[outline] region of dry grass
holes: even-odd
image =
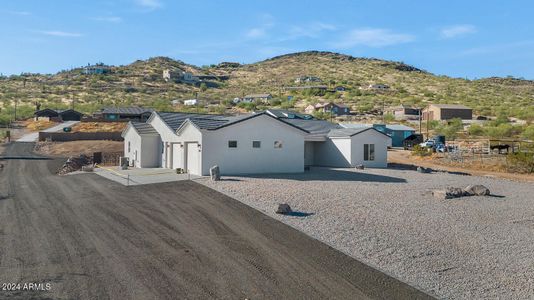
[[[33,131],[41,131],[41,130],[49,128],[57,124],[56,122],[50,121],[40,120],[36,121],[33,119],[29,119],[25,121],[24,120],[24,125],[28,130]]]
[[[126,128],[127,124],[126,122],[80,122],[72,127],[72,132],[121,132]]]
[[[36,151],[43,154],[53,156],[60,156],[64,157],[69,156],[76,156],[82,154],[91,155],[95,152],[122,152],[124,149],[124,142],[110,141],[72,141],[70,142],[40,142],[36,144]]]

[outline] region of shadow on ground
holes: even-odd
[[[246,177],[253,178],[276,179],[282,179],[304,181],[346,181],[369,182],[392,183],[406,183],[407,181],[402,178],[373,174],[362,172],[357,172],[334,169],[312,169],[312,170],[304,173],[282,174],[260,174],[246,175]]]

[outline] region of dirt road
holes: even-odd
[[[365,265],[239,202],[210,189],[190,181],[134,187],[126,187],[92,174],[61,176],[52,174],[62,161],[42,159],[31,153],[32,143],[13,143],[6,148],[4,167],[0,172],[0,283],[42,283],[44,291],[0,291],[0,299],[175,299],[193,298],[272,299],[332,298],[343,299],[424,299],[430,297],[415,289]]]

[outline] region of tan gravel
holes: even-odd
[[[206,177],[198,181],[229,195],[322,241],[364,262],[423,290],[444,298],[463,299],[498,298],[530,298],[534,293],[534,184],[487,177],[466,176],[443,173],[422,174],[412,171],[390,169],[365,171],[314,169],[303,174],[256,177],[223,177],[223,181],[211,182]],[[427,191],[448,186],[463,187],[470,184],[482,184],[488,187],[495,196],[470,197],[448,200],[438,200],[431,196]],[[295,211],[312,214],[306,217],[281,216],[274,213],[278,204],[288,202]]]

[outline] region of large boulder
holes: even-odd
[[[288,214],[292,213],[292,210],[289,204],[279,204],[278,208],[276,212],[278,214]]]
[[[218,166],[217,165],[212,167],[211,167],[209,171],[210,171],[210,176],[212,181],[219,181],[220,179],[220,170]]]
[[[470,185],[465,188],[464,187],[464,192],[466,195],[475,196],[485,196],[490,195],[490,190],[486,187],[482,185]]]

